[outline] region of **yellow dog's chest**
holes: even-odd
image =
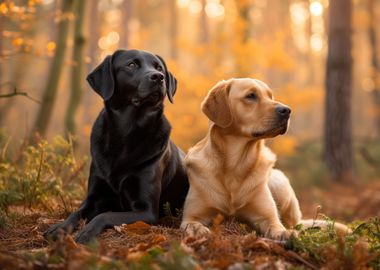
[[[226,174],[220,178],[219,177],[220,181],[217,187],[215,186],[211,188],[214,192],[212,200],[214,204],[214,207],[226,215],[234,215],[238,213],[240,209],[241,209],[251,202],[257,191],[257,187],[265,182],[265,174],[252,174],[242,181],[242,180],[230,174]]]

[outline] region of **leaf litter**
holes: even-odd
[[[258,236],[253,228],[235,219],[224,219],[220,216],[214,219],[211,235],[199,238],[186,237],[179,228],[180,219],[172,216],[164,217],[157,226],[152,226],[140,221],[133,224],[124,224],[105,231],[98,239],[86,246],[75,243],[71,235],[62,236],[55,242],[49,242],[43,238],[43,232],[51,225],[61,221],[61,216],[55,216],[38,212],[30,212],[12,217],[4,228],[0,228],[0,269],[141,269],[226,269],[230,270],[249,269],[380,269],[380,224],[378,218],[352,224],[353,234],[345,237],[337,236],[331,225],[325,230],[318,228],[305,229],[299,226],[299,238],[294,238],[286,242],[272,240]],[[334,222],[325,217],[327,222]]]

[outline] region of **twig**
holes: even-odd
[[[11,137],[9,137],[6,142],[2,150],[2,151],[0,159],[1,161],[4,160],[5,160],[6,151],[7,151],[9,144],[11,140]]]
[[[290,250],[286,252],[287,255],[299,261],[308,267],[314,270],[316,270],[321,269],[307,261],[299,255],[293,251],[290,251]]]
[[[321,211],[322,207],[321,205],[318,205],[316,209],[316,211],[315,215],[313,219],[313,222],[311,228],[314,228],[315,226],[315,224],[319,214],[320,214],[320,209]]]
[[[65,214],[69,214],[70,212],[67,206],[66,202],[63,197],[61,193],[58,193],[58,195],[63,204],[64,208]]]
[[[0,98],[8,98],[19,95],[22,96],[24,96],[29,99],[39,104],[40,104],[42,103],[38,100],[28,95],[28,93],[24,92],[19,92],[16,87],[15,87],[13,92],[5,94],[0,94]]]
[[[264,237],[260,237],[260,239],[266,242],[268,242],[276,244],[282,245],[282,246],[286,244],[286,241],[284,240],[276,240]]]
[[[298,254],[296,252],[289,250],[287,250],[287,251],[283,253],[285,255],[299,261],[308,267],[314,270],[318,270],[319,268],[316,266],[307,261]],[[277,240],[266,238],[260,238],[260,239],[270,243],[276,244],[282,246],[284,246],[286,242],[286,241]]]

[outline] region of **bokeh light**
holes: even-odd
[[[310,5],[309,9],[310,9],[311,14],[314,16],[321,16],[323,13],[323,6],[321,2],[317,1],[313,1]]]
[[[305,3],[301,2],[298,2],[291,4],[290,8],[291,18],[294,23],[305,23],[309,18],[309,16]]]
[[[192,0],[189,5],[189,11],[193,14],[199,14],[202,10],[202,3],[198,0]]]
[[[184,8],[188,7],[191,1],[192,0],[177,0],[177,4],[180,8]]]
[[[107,42],[112,45],[117,44],[119,42],[120,38],[119,34],[117,32],[113,31],[111,32],[107,35]]]
[[[208,1],[208,2],[205,7],[205,11],[208,17],[213,18],[220,17],[224,15],[224,6],[220,4],[221,3],[217,0],[211,0],[213,1]]]
[[[313,34],[310,39],[310,46],[313,51],[317,52],[321,52],[324,47],[324,43],[323,38],[320,34]]]

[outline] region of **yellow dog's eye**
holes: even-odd
[[[249,93],[245,98],[249,100],[257,100],[258,98],[258,96],[254,93]]]

